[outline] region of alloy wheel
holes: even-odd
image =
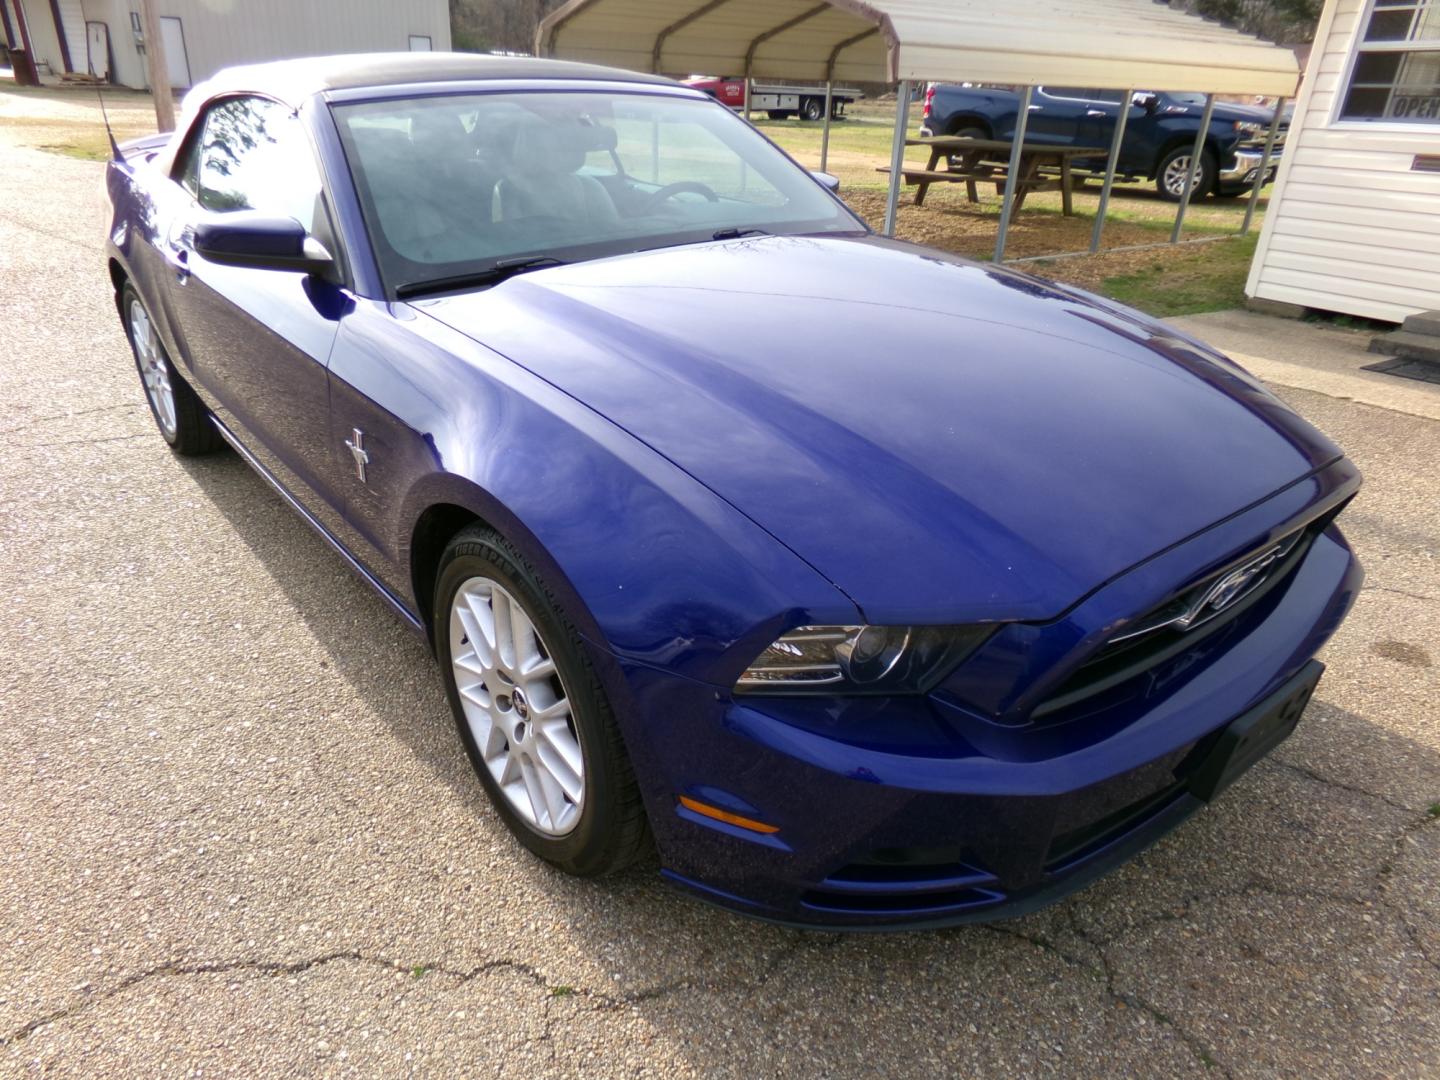
[[[585,784],[584,756],[570,702],[548,645],[518,600],[499,583],[487,577],[473,577],[461,584],[452,601],[449,634],[454,678],[466,721],[486,767],[513,811],[537,832],[556,838],[575,829],[584,804]]]
[[[1177,198],[1183,198],[1186,178],[1192,166],[1192,154],[1178,155],[1170,161],[1165,169],[1164,182],[1167,191]],[[1201,177],[1197,176],[1194,182],[1197,186],[1200,181]]]
[[[143,384],[165,438],[173,442],[177,434],[177,416],[175,399],[167,362],[147,312],[137,298],[130,303],[129,318],[130,335],[136,353]]]

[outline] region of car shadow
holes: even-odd
[[[1059,1060],[1055,1047],[1082,1073],[1086,1058],[1095,1070],[1166,1074],[1210,1060],[1244,1066],[1247,1048],[1304,1043],[1311,1037],[1301,1010],[1273,1011],[1268,1003],[1296,993],[1348,993],[1354,972],[1374,969],[1374,949],[1345,939],[1319,950],[1293,943],[1283,964],[1256,963],[1253,954],[1304,933],[1283,914],[1298,908],[1303,925],[1361,917],[1396,923],[1385,949],[1403,932],[1403,916],[1373,901],[1403,873],[1396,840],[1424,819],[1424,803],[1370,787],[1400,764],[1417,775],[1440,776],[1440,756],[1410,739],[1324,701],[1322,696],[1295,736],[1213,806],[1134,861],[1059,906],[1011,923],[900,935],[833,935],[778,928],[705,907],[662,883],[653,864],[609,879],[577,881],[543,867],[512,841],[527,887],[542,891],[566,917],[564,952],[595,958],[606,975],[587,987],[550,986],[552,1016],[639,1009],[648,1035],[704,1073],[733,1067],[747,1054],[777,1075],[847,1073],[863,1068],[857,1058],[883,1046],[891,1075],[1028,1071],[1019,1061]],[[487,828],[504,834],[454,733],[437,672],[426,645],[237,457],[226,455],[182,462],[186,471],[269,573],[344,679],[398,740]],[[557,1056],[581,1036],[561,1024],[551,1029]],[[1346,1034],[1351,1046],[1366,1045],[1359,1018]],[[544,981],[546,963],[525,959]],[[1231,1017],[1250,1018],[1237,1035]],[[1384,1062],[1359,1058],[1371,1070]]]

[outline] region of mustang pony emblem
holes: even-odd
[[[366,468],[370,462],[370,457],[364,446],[364,434],[360,429],[354,428],[351,439],[345,440],[345,445],[352,456],[357,477],[363,483],[367,478]]]

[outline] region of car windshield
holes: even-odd
[[[718,103],[665,94],[537,91],[454,95],[337,105],[334,113],[384,277],[391,291],[409,291],[544,259],[564,262],[755,232],[791,235],[864,231],[865,226],[809,176],[742,120]]]

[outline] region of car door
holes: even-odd
[[[1032,98],[1026,137],[1027,142],[1067,146],[1077,144],[1084,115],[1094,91],[1086,88],[1060,87],[1037,87]]]
[[[348,297],[336,285],[299,272],[221,265],[208,261],[193,248],[194,226],[202,217],[249,209],[294,219],[315,232],[317,215],[325,215],[320,174],[307,135],[297,116],[285,105],[259,96],[236,96],[212,103],[182,151],[178,183],[190,197],[171,220],[163,243],[170,270],[167,287],[177,326],[177,345],[190,376],[217,417],[280,484],[328,527],[339,523],[344,510],[334,489],[328,429],[328,359]]]
[[[1077,164],[1082,167],[1104,169],[1109,148],[1113,140],[1125,94],[1123,90],[1096,89],[1089,91],[1091,95],[1080,118],[1076,145],[1102,148],[1105,152],[1093,159],[1078,159]],[[1137,115],[1143,115],[1143,110],[1134,109],[1127,120],[1127,128]]]

